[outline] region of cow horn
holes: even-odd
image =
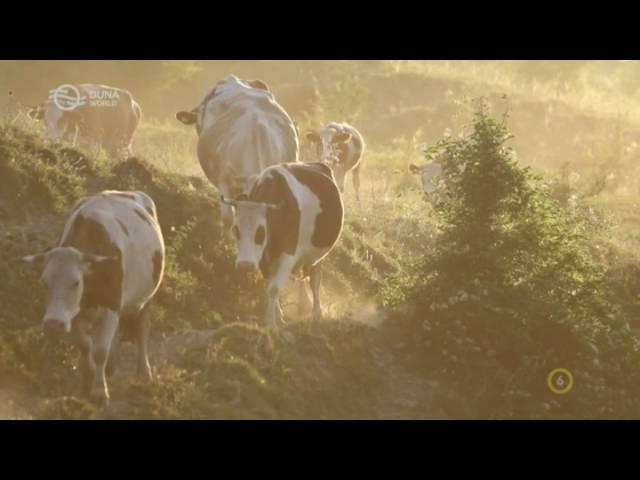
[[[41,253],[39,254],[31,255],[20,257],[20,260],[24,262],[31,263],[38,263],[42,261],[45,257],[46,253]]]
[[[221,195],[220,201],[225,204],[235,207],[237,206],[237,201],[230,199],[227,198],[223,195]]]
[[[104,262],[117,260],[118,256],[105,256],[97,255],[93,254],[83,253],[82,258],[84,262],[95,263],[100,263]]]
[[[279,205],[274,204],[266,203],[267,208],[273,210],[279,210],[281,209],[283,205],[281,204],[277,204]]]

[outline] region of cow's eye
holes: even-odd
[[[79,282],[80,284],[79,280],[77,280],[73,282],[73,286],[74,288],[78,288],[79,286]]]
[[[235,224],[232,228],[232,232],[236,239],[239,239],[240,237],[240,232],[237,226]]]
[[[263,245],[265,238],[265,230],[263,226],[259,226],[257,230],[256,229],[255,239],[255,243],[259,245]]]

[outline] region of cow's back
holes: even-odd
[[[130,192],[106,191],[79,201],[70,215],[60,240],[60,246],[74,247],[82,252],[105,256],[116,257],[117,261],[97,266],[91,277],[94,284],[88,284],[88,289],[94,301],[105,306],[123,308],[146,303],[153,295],[159,286],[164,268],[164,243],[158,222],[154,202],[144,192]]]
[[[204,105],[203,128],[199,138],[198,151],[199,160],[208,178],[217,186],[233,177],[247,178],[259,173],[267,167],[276,164],[299,161],[299,141],[293,122],[287,113],[275,100],[270,92],[252,89],[232,97],[214,97]]]
[[[317,263],[332,249],[339,237],[342,229],[344,211],[340,193],[330,169],[324,165],[316,163],[308,164],[289,163],[270,167],[263,172],[255,183],[249,196],[250,200],[280,205],[280,212],[272,213],[269,221],[274,224],[273,237],[267,247],[270,258],[277,258],[282,252],[294,256],[299,265],[306,266]]]
[[[87,96],[87,103],[79,108],[81,119],[83,136],[103,142],[109,147],[115,147],[119,144],[128,146],[139,123],[141,116],[141,109],[128,90],[105,85],[87,84],[77,85],[83,96]],[[118,99],[109,97],[104,92],[117,92]],[[105,96],[100,99],[101,94]]]

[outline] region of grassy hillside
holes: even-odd
[[[233,269],[234,247],[217,225],[217,193],[201,178],[168,173],[136,157],[114,165],[76,150],[42,141],[39,137],[11,126],[0,130],[0,146],[6,154],[0,157],[0,168],[8,182],[0,198],[3,214],[0,241],[0,302],[4,305],[0,318],[0,390],[14,399],[28,398],[28,416],[55,418],[110,416],[130,418],[300,418],[376,418],[387,415],[403,416],[402,410],[390,405],[383,413],[369,399],[381,397],[380,402],[391,401],[390,375],[397,384],[403,378],[389,372],[396,364],[371,368],[381,361],[375,357],[384,340],[372,327],[379,319],[377,301],[386,279],[402,270],[411,236],[403,232],[420,233],[420,221],[385,219],[397,233],[383,238],[378,231],[380,224],[373,203],[347,219],[343,239],[327,263],[324,285],[327,322],[313,323],[309,317],[290,316],[290,324],[282,330],[270,330],[259,325],[264,289],[262,279],[238,276]],[[41,338],[39,321],[44,307],[37,283],[37,273],[17,259],[52,245],[62,228],[66,210],[79,196],[109,188],[146,190],[155,200],[168,252],[166,279],[151,308],[153,321],[152,360],[159,380],[151,385],[137,384],[132,372],[134,345],[123,344],[118,351],[121,368],[114,379],[114,404],[108,412],[99,412],[75,394],[79,391],[76,377],[77,353],[65,343]],[[434,402],[412,407],[419,416],[444,416]],[[422,380],[409,377],[430,395],[437,395]],[[402,242],[404,250],[391,247]]]
[[[639,417],[634,391],[624,380],[638,350],[632,334],[640,306],[638,294],[640,238],[636,233],[638,129],[633,85],[624,82],[628,71],[616,71],[617,85],[626,85],[623,110],[618,97],[607,102],[604,65],[572,65],[564,70],[537,64],[532,72],[519,63],[411,62],[283,62],[168,62],[137,67],[146,84],[127,76],[127,66],[116,62],[91,63],[80,72],[70,63],[52,70],[46,84],[67,81],[69,73],[82,82],[96,77],[131,88],[147,113],[136,136],[135,157],[114,164],[100,152],[84,152],[42,140],[42,126],[27,119],[17,101],[38,102],[46,82],[17,86],[17,80],[42,68],[37,62],[0,62],[0,73],[13,90],[0,135],[0,337],[0,416],[8,418],[277,418]],[[424,161],[423,146],[470,131],[478,94],[485,97],[493,117],[500,119],[506,112],[518,165],[529,165],[546,179],[540,188],[561,208],[561,216],[589,234],[584,249],[607,290],[607,332],[595,358],[603,368],[571,364],[579,373],[576,381],[590,387],[562,400],[547,390],[544,375],[556,357],[547,351],[566,348],[573,336],[555,341],[556,330],[531,331],[500,323],[470,333],[462,318],[478,316],[476,307],[426,333],[423,326],[437,316],[415,305],[442,304],[446,300],[430,287],[420,291],[421,302],[412,297],[417,276],[427,278],[434,272],[421,270],[424,258],[437,254],[443,219],[422,200],[418,179],[408,173],[408,164]],[[263,308],[263,282],[258,276],[249,278],[234,273],[234,247],[217,223],[217,193],[204,178],[195,155],[196,132],[172,119],[176,110],[195,106],[204,88],[231,71],[252,78],[263,78],[276,89],[289,84],[313,83],[321,93],[314,107],[295,116],[301,132],[333,120],[349,120],[363,132],[367,145],[362,175],[362,203],[356,204],[350,179],[345,183],[346,223],[341,241],[326,260],[323,291],[326,320],[317,324],[296,314],[293,283],[285,302],[290,323],[282,329],[266,329],[258,322]],[[99,411],[78,396],[77,353],[65,343],[46,340],[39,333],[43,305],[36,272],[16,259],[50,246],[60,233],[68,207],[80,196],[107,188],[144,190],[155,199],[168,249],[167,275],[152,307],[151,361],[158,380],[148,385],[137,383],[133,374],[135,348],[125,343],[118,347],[119,367],[112,381],[113,404],[108,411]],[[490,331],[499,342],[466,358],[468,341],[482,342]],[[525,352],[512,351],[515,345],[526,346],[527,368],[511,360]],[[577,195],[578,209],[572,212],[568,198]],[[451,375],[463,358],[464,374]],[[311,151],[303,144],[304,159],[312,159]]]

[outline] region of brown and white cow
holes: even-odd
[[[298,162],[299,152],[299,143],[296,129],[289,115],[276,101],[266,85],[260,80],[243,80],[234,75],[230,75],[216,84],[194,110],[177,112],[176,117],[180,122],[189,125],[194,124],[199,135],[197,150],[200,163],[207,177],[223,196],[233,198],[240,194],[247,193],[251,181],[265,168],[279,163]],[[232,222],[232,210],[228,205],[221,203],[221,216],[226,225]]]
[[[110,156],[117,156],[122,153],[133,154],[132,144],[134,135],[142,116],[142,110],[129,91],[105,85],[87,84],[62,85],[54,90],[46,101],[28,111],[31,118],[44,121],[48,139],[55,141],[64,141],[91,149],[104,148]]]
[[[313,296],[313,318],[321,319],[321,309],[319,296],[321,277],[320,263],[335,245],[341,233],[344,215],[342,198],[330,168],[321,163],[290,163],[269,167],[262,172],[252,185],[249,195],[242,195],[235,199],[221,199],[235,209],[235,217],[232,229],[237,247],[236,268],[245,271],[254,271],[259,267],[267,282],[267,306],[264,321],[269,325],[282,322],[282,312],[278,295],[292,273],[301,271],[304,277],[309,277]]]
[[[105,191],[77,202],[69,216],[56,247],[37,255],[27,256],[22,259],[42,267],[41,282],[47,290],[47,302],[42,324],[45,334],[69,334],[82,351],[82,373],[85,392],[93,399],[103,404],[109,402],[109,392],[105,374],[113,340],[119,325],[121,329],[129,328],[135,335],[138,347],[138,375],[149,380],[152,376],[147,354],[148,322],[146,307],[158,289],[163,276],[165,260],[165,248],[154,202],[143,192]]]
[[[357,200],[359,200],[359,194],[360,184],[359,173],[365,145],[362,135],[352,126],[346,123],[331,122],[321,130],[309,132],[306,137],[315,144],[320,161],[325,163],[332,168],[339,188],[343,193],[345,177],[348,172],[352,173],[353,184]]]

